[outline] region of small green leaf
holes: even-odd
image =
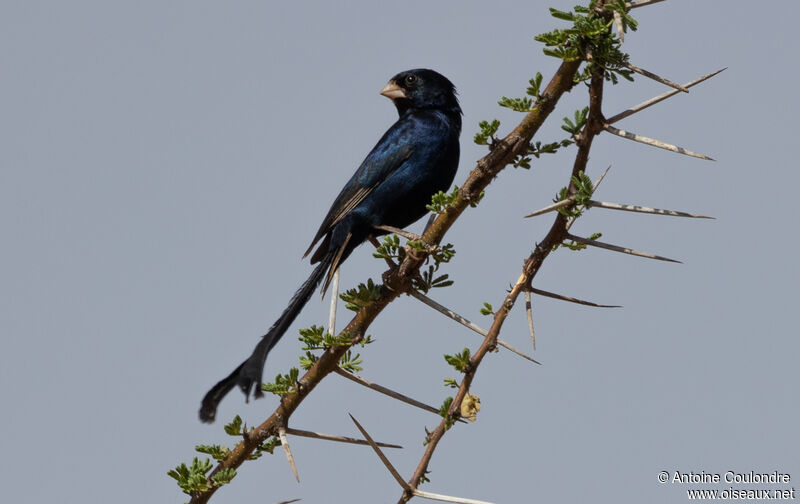
[[[241,417],[237,414],[232,421],[224,426],[224,429],[226,433],[232,436],[242,436],[242,427],[243,423]]]
[[[447,363],[451,365],[456,370],[463,373],[467,371],[470,363],[470,351],[468,348],[464,348],[461,352],[453,355],[445,354],[444,357]]]
[[[457,388],[460,386],[459,385],[455,379],[449,378],[445,378],[444,381],[444,385],[447,387],[453,388]]]
[[[486,121],[480,121],[478,125],[480,129],[480,131],[474,135],[474,142],[479,145],[490,145],[489,139],[490,140],[494,141],[494,135],[500,127],[500,120],[494,119],[490,122]]]

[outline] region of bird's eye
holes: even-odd
[[[413,84],[417,81],[417,77],[415,75],[411,74],[412,75],[407,75],[405,79],[406,84],[410,84],[409,85]]]

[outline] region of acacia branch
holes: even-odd
[[[505,320],[516,302],[518,296],[531,288],[531,282],[546,258],[554,248],[562,242],[567,233],[567,218],[559,213],[542,243],[538,244],[525,262],[521,274],[504,300],[499,310],[495,313],[493,322],[482,344],[472,356],[462,381],[449,409],[448,414],[430,434],[427,439],[426,449],[417,467],[408,483],[413,488],[417,488],[428,469],[429,464],[439,442],[447,431],[452,418],[457,418],[479,366],[487,353],[496,347],[497,338]],[[601,110],[603,87],[603,74],[592,75],[590,90],[590,107],[586,126],[576,141],[578,148],[570,179],[581,171],[585,171],[592,142],[594,138],[602,129],[604,121]],[[402,504],[412,497],[413,493],[406,490],[398,502]],[[571,181],[568,192],[573,195],[578,189]]]
[[[425,243],[439,244],[446,233],[469,205],[479,200],[481,193],[502,170],[519,154],[525,152],[532,137],[552,112],[563,93],[568,91],[574,86],[573,77],[582,61],[571,61],[562,63],[542,93],[536,105],[506,137],[493,143],[490,153],[479,160],[460,189],[457,198],[434,221],[422,236]],[[242,440],[231,451],[226,458],[218,463],[208,476],[209,488],[205,491],[193,493],[190,503],[195,504],[206,504],[219,487],[212,484],[213,476],[223,470],[238,468],[248,459],[260,444],[278,433],[278,427],[288,420],[297,408],[325,376],[337,369],[339,361],[351,346],[335,346],[328,348],[299,380],[295,389],[282,397],[279,405],[265,421],[245,433]],[[369,305],[362,307],[342,331],[348,333],[354,344],[360,342],[370,325],[386,306],[400,295],[412,290],[412,281],[419,273],[419,269],[428,254],[415,252],[406,254],[403,263],[385,273],[380,296]]]

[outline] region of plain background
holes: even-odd
[[[459,184],[486,149],[471,142],[480,120],[498,118],[505,134],[522,116],[495,104],[501,96],[520,96],[537,70],[548,79],[559,62],[543,55],[533,35],[565,24],[547,15],[547,5],[568,9],[576,2],[374,2],[46,1],[2,2],[0,21],[0,318],[1,478],[5,502],[181,502],[187,499],[165,472],[192,457],[195,443],[231,443],[221,426],[239,412],[250,426],[263,420],[278,401],[272,397],[245,405],[239,393],[229,394],[213,427],[199,423],[196,414],[202,394],[243,359],[312,269],[300,258],[334,196],[397,114],[378,92],[392,75],[408,68],[433,67],[457,84],[465,114]],[[684,502],[687,488],[772,488],[763,486],[660,484],[657,472],[785,472],[798,482],[798,377],[796,226],[797,42],[793,1],[772,1],[767,9],[748,2],[670,1],[633,12],[642,27],[625,41],[634,63],[681,83],[729,66],[709,82],[618,124],[622,128],[709,154],[716,162],[692,159],[602,134],[594,143],[588,173],[594,178],[612,164],[597,199],[703,213],[718,219],[696,221],[592,209],[573,230],[580,235],[603,231],[604,240],[681,259],[683,265],[655,262],[600,250],[560,251],[549,258],[534,284],[543,289],[625,307],[606,311],[535,297],[538,367],[504,351],[489,356],[472,386],[484,405],[476,423],[457,427],[446,436],[432,462],[426,490],[497,502]],[[522,220],[522,215],[549,203],[566,180],[575,148],[537,161],[531,171],[507,169],[493,182],[479,208],[467,211],[446,238],[459,252],[445,270],[457,283],[431,296],[486,327],[490,321],[477,313],[484,300],[498,306],[531,249],[549,228],[553,216]],[[213,502],[396,502],[401,491],[369,448],[292,438],[302,483],[296,484],[281,453],[247,464]],[[478,345],[481,339],[409,297],[392,304],[370,329],[377,341],[362,352],[365,377],[438,406],[450,392],[441,379],[456,376],[441,355]],[[388,455],[407,478],[422,454],[424,431],[439,420],[332,375],[290,421],[294,427],[351,436],[358,434],[346,414],[353,413],[376,439],[404,445]],[[296,328],[327,321],[328,300],[315,297],[267,361],[266,378],[297,364]],[[612,115],[666,89],[639,77],[635,83],[606,88],[605,113]],[[343,266],[343,288],[380,275],[385,266],[364,246]],[[544,142],[563,138],[559,119],[586,103],[586,91],[577,86],[536,137]],[[502,337],[520,347],[531,349],[521,304],[507,321]]]

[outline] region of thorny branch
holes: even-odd
[[[470,359],[469,365],[450,408],[448,416],[456,416],[460,411],[462,402],[466,396],[480,364],[487,353],[495,348],[498,335],[506,318],[520,294],[531,288],[531,281],[550,252],[563,241],[567,233],[567,218],[558,212],[552,227],[543,241],[537,245],[524,264],[522,273],[506,297],[500,309],[495,313],[493,322],[483,343]],[[601,131],[604,121],[601,110],[603,87],[603,75],[594,75],[591,81],[589,114],[586,126],[577,140],[578,149],[571,175],[576,176],[579,171],[585,171],[589,153],[593,139]],[[416,488],[424,476],[436,447],[448,429],[448,418],[444,418],[429,436],[425,452],[409,483],[411,487]],[[406,490],[399,501],[401,504],[410,498],[411,494]],[[578,190],[572,182],[568,192],[574,193]]]
[[[427,244],[438,245],[450,228],[470,204],[476,203],[494,178],[519,155],[529,152],[531,139],[552,112],[562,95],[572,89],[575,84],[574,78],[584,60],[578,59],[562,63],[532,108],[508,135],[491,143],[489,153],[479,160],[460,189],[457,196],[423,233],[422,240]],[[471,356],[458,390],[446,416],[428,436],[425,451],[410,480],[401,484],[404,490],[399,502],[403,503],[415,496],[429,496],[417,489],[424,477],[438,444],[454,421],[459,419],[462,404],[469,395],[470,386],[484,357],[497,346],[503,324],[520,293],[539,292],[532,285],[533,279],[550,253],[566,239],[574,237],[568,231],[575,219],[558,212],[549,231],[525,261],[520,275],[496,312],[482,344]],[[275,411],[261,424],[243,432],[243,438],[208,475],[208,490],[193,493],[191,503],[206,503],[219,487],[212,484],[214,474],[236,468],[249,459],[263,442],[274,436],[292,434],[287,422],[296,409],[322,379],[338,369],[339,360],[352,345],[328,347],[288,394],[284,395]],[[415,293],[411,282],[420,275],[419,270],[428,255],[409,248],[401,264],[392,264],[384,275],[379,297],[370,304],[363,306],[340,333],[348,333],[353,345],[363,340],[369,326],[387,305],[402,294]],[[659,97],[606,121],[602,112],[604,77],[601,69],[591,76],[589,91],[589,110],[586,124],[574,140],[578,148],[573,165],[566,197],[573,199],[579,189],[573,181],[580,172],[585,172],[593,139],[602,132],[610,130],[610,124],[667,97]],[[632,8],[644,6],[663,0],[644,0],[628,4]],[[707,76],[680,88],[687,88],[711,76]],[[613,20],[613,14],[606,12],[602,14]],[[601,202],[591,201],[590,205],[601,206]],[[675,89],[669,95],[681,92]]]
[[[553,111],[560,97],[574,86],[573,77],[582,61],[571,61],[562,63],[545,89],[537,106],[523,118],[520,124],[503,139],[493,143],[493,148],[486,156],[479,160],[460,190],[457,198],[433,223],[422,236],[423,241],[430,244],[439,244],[447,231],[472,202],[477,202],[481,193],[499,173],[519,154],[525,152],[533,135]],[[209,480],[220,471],[241,466],[251,455],[261,443],[278,433],[278,427],[288,420],[305,398],[323,378],[336,369],[340,359],[350,347],[346,346],[334,346],[325,350],[320,357],[300,379],[295,390],[282,397],[279,406],[264,422],[248,431],[225,459],[218,463],[208,476]],[[342,331],[349,334],[354,344],[360,342],[372,322],[391,301],[412,289],[412,281],[418,274],[426,254],[408,253],[399,265],[385,274],[380,296],[372,303],[362,308]],[[206,491],[194,493],[190,502],[194,504],[206,503],[219,487],[211,486]],[[458,405],[464,396],[460,394]]]

